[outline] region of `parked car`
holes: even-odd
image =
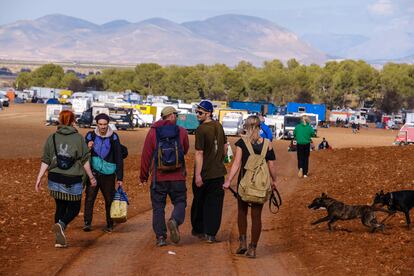
[[[2,95],[0,95],[0,102],[3,107],[8,107],[9,105],[9,100],[6,96]]]

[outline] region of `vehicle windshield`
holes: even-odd
[[[239,122],[235,121],[223,121],[223,125],[222,123],[223,128],[238,128],[239,124]]]
[[[298,124],[300,123],[301,118],[299,117],[285,117],[284,121],[285,127],[294,127]]]

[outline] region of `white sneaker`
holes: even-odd
[[[67,248],[67,244],[63,245],[58,243],[55,243],[55,248]]]
[[[302,177],[306,178],[309,176],[305,175]]]
[[[60,223],[57,223],[53,225],[52,230],[55,234],[56,238],[56,241],[55,248],[57,243],[58,244],[62,247],[66,247],[66,238],[62,227]]]
[[[300,168],[298,173],[298,177],[302,178],[303,176],[303,170],[304,169]]]

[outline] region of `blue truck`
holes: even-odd
[[[318,116],[318,121],[325,121],[326,117],[326,106],[323,104],[317,104],[303,103],[289,102],[287,105],[287,113],[306,113],[317,114]]]
[[[264,115],[273,115],[277,113],[277,105],[276,107],[273,103],[265,102],[254,102],[234,101],[230,101],[228,106],[232,109],[246,110],[250,113],[260,113]]]

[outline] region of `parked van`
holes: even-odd
[[[358,124],[362,126],[367,126],[366,117],[362,115],[356,114],[352,114],[354,115],[351,115],[349,119],[349,123],[354,123]]]
[[[225,135],[230,135],[235,136],[239,135],[242,129],[243,119],[243,115],[239,113],[228,113],[223,117],[222,124]]]
[[[277,138],[275,139],[279,139],[283,138],[284,128],[284,116],[282,115],[267,115],[265,118],[265,124],[271,128],[273,132],[273,135]]]
[[[94,119],[98,114],[103,113],[107,114],[109,117],[109,109],[108,107],[98,106],[93,106],[82,113],[81,117],[77,120],[77,122],[80,128],[85,127],[91,127],[91,126],[96,124]]]
[[[297,125],[299,124],[301,120],[301,116],[299,115],[292,114],[288,114],[284,116],[284,125],[283,138],[286,139],[293,139],[294,137],[294,133],[293,133],[296,126]]]
[[[71,110],[71,106],[70,105],[54,104],[47,104],[46,107],[46,122],[50,124],[57,124],[59,121],[59,115],[61,111],[66,110]]]
[[[244,116],[246,116],[248,115],[248,111],[246,110],[228,109],[221,109],[219,110],[218,111],[218,119],[220,123],[222,123],[225,116],[230,113],[235,113],[240,114]]]
[[[91,105],[91,100],[88,98],[76,98],[71,100],[72,104],[72,108],[74,113],[76,117],[80,117],[84,111],[86,111]]]

